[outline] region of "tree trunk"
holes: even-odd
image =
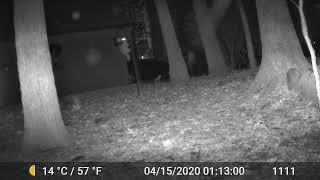
[[[220,24],[227,11],[231,4],[232,0],[214,0],[211,5],[210,10],[210,17],[211,17],[215,27],[217,28]]]
[[[173,24],[169,11],[168,6],[166,0],[154,0],[154,3],[157,11],[161,29],[164,40],[165,45],[169,62],[169,67],[170,81],[184,81],[189,80],[189,77],[186,65],[182,55],[181,49],[178,42]]]
[[[17,57],[17,62],[19,75],[21,95],[24,115],[24,148],[25,152],[29,153],[54,147],[68,145],[71,140],[63,123],[58,101],[49,50],[46,29],[44,10],[42,0],[14,0],[14,16],[15,38]]]
[[[246,43],[247,50],[249,61],[250,68],[256,68],[257,66],[254,49],[250,30],[247,18],[246,13],[243,6],[242,0],[237,0],[237,3],[239,8],[239,12],[241,17],[242,23],[242,25],[244,32]]]
[[[259,71],[253,83],[250,88],[250,92],[255,92],[260,90],[269,91],[273,90],[279,86],[283,85],[286,81],[286,74],[289,68],[295,67],[302,71],[307,70],[308,65],[304,56],[298,39],[288,10],[287,4],[285,0],[260,0],[256,2],[261,37],[262,49],[262,59]]]
[[[214,75],[220,75],[225,73],[228,69],[225,63],[224,57],[219,45],[219,42],[215,31],[216,29],[212,20],[209,15],[208,8],[207,9],[205,2],[207,1],[199,0],[193,0],[193,5],[195,14],[195,18],[198,26],[198,30],[203,47],[204,48],[207,61],[209,74]]]

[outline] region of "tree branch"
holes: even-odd
[[[299,5],[293,0],[289,0],[297,7],[295,8],[299,9]]]
[[[308,34],[308,30],[307,26],[306,21],[303,10],[303,0],[299,0],[299,5],[298,7],[301,20],[302,32],[307,45],[311,56],[312,67],[313,69],[315,81],[316,86],[316,90],[318,99],[318,106],[320,106],[320,90],[319,75],[317,66],[316,61],[316,57],[314,47],[313,49],[312,44]]]

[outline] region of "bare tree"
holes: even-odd
[[[320,90],[319,75],[317,66],[316,62],[316,58],[315,51],[312,45],[310,38],[309,38],[307,25],[303,9],[303,0],[299,0],[299,5],[297,5],[298,7],[299,12],[301,21],[302,32],[307,45],[311,56],[312,67],[313,69],[313,73],[315,81],[316,92],[318,100],[318,106],[320,106]]]
[[[222,14],[226,12],[224,11],[216,11],[220,18],[218,19],[212,19],[212,14],[209,10],[207,6],[206,1],[200,0],[193,0],[193,5],[194,11],[199,33],[203,48],[204,48],[208,66],[209,74],[224,74],[228,69],[228,67],[226,66],[224,57],[219,45],[219,42],[216,33],[216,29],[215,25],[219,23],[216,23],[223,17]],[[218,5],[215,6],[219,7]]]
[[[164,40],[165,46],[167,53],[169,61],[169,68],[170,80],[173,81],[184,81],[189,80],[189,77],[186,65],[183,58],[182,54],[181,49],[178,42],[173,24],[168,7],[166,0],[153,0],[154,3],[157,11],[161,29]]]
[[[256,68],[257,66],[253,45],[253,43],[252,39],[249,25],[245,10],[243,6],[243,4],[242,0],[238,0],[236,1],[239,9],[239,11],[241,18],[242,26],[244,31],[246,44],[248,55],[250,68]]]
[[[304,71],[309,67],[304,56],[298,39],[288,10],[287,4],[285,0],[260,0],[256,2],[261,37],[262,49],[262,57],[260,69],[253,83],[249,89],[254,92],[259,90],[270,91],[282,85],[286,82],[286,74],[289,68],[296,67],[301,71]]]
[[[210,17],[212,18],[212,22],[214,23],[214,27],[218,27],[223,19],[223,18],[226,14],[226,13],[232,2],[232,0],[211,0],[211,6],[209,8]]]
[[[42,0],[14,0],[14,18],[15,38],[17,57],[17,62],[19,75],[21,94],[24,116],[24,150],[27,152],[31,152],[69,144],[70,139],[66,129],[63,123],[58,101],[49,50],[46,29],[44,10]]]

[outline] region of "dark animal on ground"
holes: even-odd
[[[140,59],[136,61],[137,63],[139,73],[142,81],[146,82],[148,81],[152,81],[160,77],[160,81],[169,81],[169,66],[168,62],[158,60],[150,59],[144,59],[140,60]],[[133,61],[128,61],[127,64],[128,71],[130,76],[132,80],[132,82],[136,82],[134,67]]]

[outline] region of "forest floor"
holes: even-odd
[[[246,91],[254,79],[256,71],[238,71],[224,77],[200,77],[191,79],[188,83],[172,84],[163,82],[156,84],[144,84],[142,90],[142,95],[138,97],[135,85],[124,86],[67,96],[61,99],[61,110],[64,122],[73,138],[73,144],[64,148],[58,148],[36,154],[29,158],[24,157],[20,152],[23,133],[23,116],[19,107],[10,107],[0,110],[0,161],[77,161],[102,161],[106,162],[133,161],[190,161],[194,162],[201,161],[211,162],[222,161],[264,161],[269,162],[288,161],[292,162],[320,161],[320,113],[318,109],[307,102],[299,100],[296,94],[290,92],[284,87],[269,94],[250,94]]]

